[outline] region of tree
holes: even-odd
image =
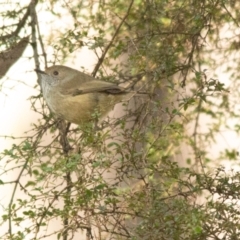
[[[39,114],[39,121],[34,123],[32,128],[19,144],[13,144],[12,148],[4,150],[0,156],[4,165],[2,176],[15,169],[17,174],[15,179],[9,182],[1,180],[2,185],[11,184],[13,189],[10,201],[2,218],[2,225],[8,224],[8,232],[1,232],[1,239],[78,239],[81,232],[89,239],[239,239],[239,213],[235,204],[239,195],[238,172],[227,173],[223,167],[208,170],[209,164],[216,159],[209,154],[209,148],[224,127],[239,132],[239,124],[228,123],[227,118],[238,119],[239,114],[228,94],[231,87],[238,88],[238,66],[231,64],[226,70],[232,74],[232,85],[228,88],[214,77],[209,77],[205,70],[225,63],[230,59],[226,58],[217,62],[212,56],[218,52],[222,54],[233,54],[237,52],[239,44],[238,35],[233,34],[238,25],[237,12],[239,4],[235,1],[228,2],[219,0],[211,1],[165,1],[161,0],[149,1],[125,1],[119,0],[94,2],[90,1],[53,1],[45,2],[32,0],[29,4],[17,3],[4,3],[9,10],[1,12],[1,17],[9,19],[11,24],[2,24],[2,46],[8,49],[13,38],[21,38],[31,34],[30,44],[33,50],[32,60],[38,69],[41,65],[61,64],[76,58],[81,48],[87,48],[96,54],[97,62],[91,75],[110,81],[133,82],[136,89],[142,89],[149,93],[149,98],[131,100],[132,108],[125,104],[126,112],[124,116],[108,119],[97,132],[93,121],[86,126],[76,126],[57,119],[50,113],[40,94],[31,98],[32,110]],[[44,12],[48,13],[53,21],[62,25],[61,29],[53,27],[51,33],[45,36],[42,32],[44,19],[40,16]],[[226,26],[232,29],[232,36],[224,49],[220,47],[221,29]],[[226,148],[220,152],[219,159],[237,160],[237,151]],[[176,156],[182,153],[184,145],[189,148],[186,159],[181,159],[182,165],[177,163]],[[201,131],[201,123],[204,115],[210,123],[206,132]],[[53,231],[50,227],[57,219],[61,222]],[[53,53],[49,54],[45,47],[51,47]],[[44,140],[45,135],[51,135],[51,140]],[[193,127],[193,131],[188,131],[189,123]],[[204,198],[204,203],[198,203],[200,197]],[[25,195],[18,198],[18,191]],[[71,25],[65,23],[70,17]],[[97,111],[92,117],[98,118]],[[232,93],[238,97],[238,91]]]

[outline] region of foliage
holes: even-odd
[[[1,224],[8,227],[8,231],[0,233],[0,238],[13,240],[28,239],[78,239],[82,233],[88,239],[239,239],[239,173],[234,172],[228,173],[222,166],[211,170],[210,165],[216,160],[237,160],[237,152],[226,148],[219,152],[218,159],[212,157],[209,149],[223,129],[229,129],[239,133],[239,124],[228,123],[228,118],[239,119],[239,110],[235,108],[234,98],[229,98],[229,90],[238,88],[238,64],[231,65],[225,70],[232,73],[232,83],[228,88],[215,77],[209,77],[205,69],[227,63],[228,58],[224,58],[220,63],[212,56],[217,53],[234,55],[238,50],[239,43],[237,34],[231,38],[224,49],[220,48],[221,29],[227,25],[233,30],[238,27],[237,10],[239,4],[235,1],[228,2],[223,0],[171,1],[158,0],[152,1],[133,0],[129,1],[117,0],[95,2],[91,1],[37,1],[32,0],[30,4],[4,3],[7,11],[1,11],[1,17],[12,21],[11,25],[3,23],[0,41],[4,47],[9,48],[5,40],[31,34],[32,59],[38,69],[42,60],[46,66],[56,62],[61,64],[76,58],[79,49],[87,48],[94,52],[98,60],[91,75],[110,81],[133,81],[136,88],[149,92],[149,98],[131,100],[134,109],[125,104],[126,116],[106,121],[97,132],[94,123],[83,126],[74,126],[54,118],[42,101],[42,94],[31,98],[32,110],[39,113],[39,121],[34,123],[32,129],[22,139],[20,144],[15,144],[1,153],[2,170],[0,186],[11,185],[13,190],[8,206],[4,206]],[[42,21],[40,13],[45,11],[52,16],[53,22],[61,22],[61,28],[55,28],[47,37],[40,32]],[[16,178],[11,181],[5,181],[3,177],[15,170]],[[202,131],[203,116],[207,118],[207,129]],[[45,48],[49,45],[53,48],[53,55],[47,54]],[[239,98],[238,92],[233,90],[232,95]],[[59,225],[52,229],[53,224],[57,221]],[[66,24],[70,17],[72,25]],[[184,153],[183,159],[176,157]],[[50,140],[45,139],[46,135],[51,136]],[[235,64],[240,61],[236,57]]]

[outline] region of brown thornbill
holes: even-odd
[[[108,82],[96,79],[93,77],[77,70],[64,66],[56,65],[50,67],[43,71],[36,69],[36,72],[40,75],[40,79],[43,96],[52,112],[56,114],[59,117],[76,124],[82,124],[91,121],[93,117],[93,113],[97,111],[100,118],[104,117],[114,106],[117,103],[124,99],[127,95],[129,96],[130,92],[123,88],[113,83]]]

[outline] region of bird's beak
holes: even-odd
[[[47,73],[39,69],[35,69],[35,70],[37,73],[47,75]]]

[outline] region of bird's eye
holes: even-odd
[[[53,74],[54,75],[56,76],[60,73],[58,71],[54,71]]]

